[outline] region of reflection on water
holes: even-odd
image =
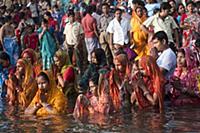
[[[175,132],[200,132],[200,118],[199,111],[200,113],[200,108],[187,106],[188,107],[166,107],[164,114],[159,114],[153,110],[144,110],[142,111],[124,115],[120,114],[114,114],[110,116],[106,116],[96,115],[92,117],[88,118],[84,118],[81,120],[75,120],[71,114],[60,116],[50,116],[46,117],[26,116],[22,114],[24,113],[16,108],[18,107],[10,107],[0,101],[0,132],[36,132],[40,133],[45,132],[75,132],[88,133],[92,132],[113,133],[124,132],[122,133],[132,132],[136,133],[149,132],[163,133],[164,132],[168,133]]]

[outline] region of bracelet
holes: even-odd
[[[142,94],[146,97],[146,95],[147,95],[151,92],[148,91],[146,91]]]

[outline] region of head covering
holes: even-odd
[[[24,56],[24,54],[28,54],[31,59],[31,63],[34,64],[35,63],[37,59],[36,58],[36,54],[34,50],[30,48],[25,49],[22,53],[21,56],[22,58]]]
[[[48,76],[49,82],[49,88],[47,98],[47,102],[49,105],[50,103],[53,108],[54,108],[52,114],[57,114],[64,113],[66,110],[67,100],[62,92],[58,89],[57,90],[55,79],[53,76],[53,73],[49,71],[42,71],[41,74],[42,72],[44,73]],[[29,106],[30,107],[31,105],[31,107],[35,106],[35,104],[40,102],[40,97],[41,91],[39,88],[34,98]],[[48,115],[49,113],[46,109],[42,107],[42,108],[39,109],[36,113],[36,115]]]
[[[151,82],[153,86],[154,91],[158,96],[159,103],[159,107],[162,111],[164,105],[163,102],[163,94],[164,90],[162,90],[164,82],[164,78],[154,58],[150,56],[144,56],[144,58],[143,56],[139,62],[140,66],[144,69],[148,77],[150,77]]]

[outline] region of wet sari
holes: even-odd
[[[111,110],[115,112],[122,111],[123,111],[123,108],[125,112],[130,106],[130,95],[132,92],[130,86],[126,83],[125,82],[126,78],[129,77],[130,73],[130,68],[128,64],[128,60],[126,59],[126,55],[118,55],[115,59],[122,63],[126,69],[124,73],[122,72],[117,71],[116,69],[112,69],[107,76],[108,82],[108,86],[106,87],[109,87],[109,94],[111,98]]]
[[[17,79],[16,74],[15,76],[12,72],[9,76],[9,79],[5,81],[5,83],[7,87],[7,101],[12,105],[18,102],[18,104],[24,108],[28,106],[35,95],[37,90],[37,87],[36,82],[34,78],[31,63],[24,59],[20,59],[16,62],[18,63],[24,67],[25,74],[22,83]]]
[[[92,94],[89,92],[85,95],[81,94],[79,95],[76,101],[76,103],[73,114],[75,118],[87,117],[89,115],[94,115],[99,114],[108,115],[108,114],[110,111],[110,100],[109,91],[107,87],[105,87],[107,83],[105,79],[103,82],[102,80],[98,89],[97,95]]]
[[[50,114],[64,114],[66,111],[67,101],[64,95],[56,86],[55,79],[54,79],[52,74],[49,73],[51,72],[44,72],[47,73],[48,77],[50,81],[50,90],[46,93],[48,93],[47,103],[50,104],[53,108],[53,112]],[[33,107],[38,103],[40,102],[40,96],[41,90],[40,92],[39,88],[35,96],[31,102],[31,105],[30,103],[29,107]],[[43,107],[41,107],[36,113],[37,116],[41,116],[50,115],[48,111]]]
[[[186,69],[185,69],[181,67],[177,67],[175,70],[173,78],[174,77],[178,77],[180,80],[181,85],[189,91],[198,92],[200,91],[199,84],[200,69],[198,68],[197,63],[195,59],[195,55],[193,53],[189,48],[185,48],[184,51],[185,51],[186,65]],[[172,104],[176,105],[180,106],[178,105],[195,104],[199,104],[200,102],[200,98],[196,96],[196,97],[191,96],[187,96],[175,88],[174,87],[171,89],[172,99],[171,97]]]
[[[55,55],[60,61],[64,63],[64,64],[59,72],[56,73],[61,73],[62,77],[65,83],[66,82],[67,82],[67,86],[66,84],[64,88],[60,87],[59,87],[65,95],[66,96],[70,95],[68,94],[74,92],[75,92],[75,83],[74,85],[75,81],[75,74],[73,66],[72,66],[68,55],[66,51],[60,50],[58,50],[55,54]]]
[[[22,104],[22,107],[27,107],[30,103],[35,95],[37,91],[37,89],[36,80],[35,80],[31,64],[27,60],[23,59],[20,59],[16,62],[19,63],[25,68],[25,76],[21,86],[22,89],[23,90],[18,92],[18,101],[21,106]]]
[[[141,58],[139,62],[140,64],[144,70],[147,76],[143,76],[143,80],[147,88],[151,95],[153,95],[153,93],[156,93],[158,98],[158,104],[157,104],[161,112],[163,110],[164,106],[163,95],[164,97],[164,91],[163,89],[165,81],[164,78],[161,73],[159,68],[156,63],[156,62],[153,57],[149,56],[145,56]],[[137,101],[140,109],[142,109],[151,106],[150,102],[149,102],[143,94],[142,90],[140,88],[136,88],[135,90],[136,98]],[[133,77],[135,81],[136,79],[137,81],[138,77],[134,77]]]
[[[147,18],[141,17],[143,18],[140,18],[134,13],[133,17],[132,15],[131,24],[131,31],[133,35],[132,34],[133,38],[133,42],[135,46],[134,51],[137,53],[138,57],[137,56],[136,60],[141,58],[143,56],[147,55],[149,50],[147,43],[148,36],[147,35],[144,31],[142,31],[140,27],[145,20]]]

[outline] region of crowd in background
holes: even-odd
[[[1,6],[0,17],[0,85],[1,99],[6,102],[9,106],[19,106],[27,114],[45,115],[54,114],[72,113],[77,118],[90,115],[98,114],[109,115],[110,113],[119,112],[128,113],[146,108],[153,107],[161,112],[164,111],[165,101],[170,101],[172,105],[177,106],[196,104],[200,104],[200,1],[169,0],[167,1],[145,0],[65,0],[61,1],[37,0],[24,1],[12,0],[9,6],[4,2]]]

